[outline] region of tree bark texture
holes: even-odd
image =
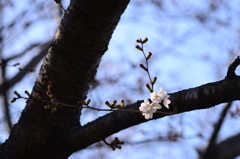
[[[167,111],[173,111],[175,107],[177,110],[175,114],[201,109],[210,108],[218,104],[240,99],[240,93],[236,93],[240,91],[240,77],[229,79],[225,79],[221,81],[216,82],[203,85],[198,87],[185,90],[170,94],[170,98],[171,102],[170,106],[170,110],[164,109],[162,110]],[[149,121],[144,118],[141,113],[129,112],[112,112],[89,123],[80,128],[79,127],[73,128],[71,133],[69,133],[70,137],[69,137],[72,142],[75,142],[76,149],[83,149],[90,145],[103,139],[110,135],[132,126],[145,122]],[[124,109],[139,110],[139,107],[142,101],[139,101],[131,105],[126,106]],[[167,116],[163,114],[159,114],[155,113],[152,120],[161,118]]]
[[[106,51],[113,32],[130,0],[72,0],[63,18],[59,28],[42,65],[32,93],[37,92],[45,99],[49,99],[46,95],[47,88],[40,83],[44,75],[49,77],[47,78],[52,81],[53,87],[51,90],[57,100],[64,103],[75,104],[80,100],[85,99],[89,88],[89,84],[93,79],[96,73],[96,70],[105,51]],[[44,109],[45,103],[35,103],[27,104],[18,122],[13,128],[9,138],[1,147],[0,158],[21,159],[53,158],[55,159],[66,158],[72,154],[75,150],[70,143],[62,144],[63,140],[69,140],[64,137],[72,127],[80,127],[79,119],[81,113],[81,109],[75,108],[60,108],[56,113],[52,113],[48,110]]]

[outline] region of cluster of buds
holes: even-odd
[[[14,94],[18,97],[13,98],[11,101],[11,103],[13,103],[18,99],[25,99],[26,101],[26,103],[33,103],[37,101],[41,101],[49,103],[52,103],[49,105],[44,106],[45,109],[51,109],[51,110],[53,113],[56,112],[57,108],[59,105],[57,101],[55,100],[53,95],[51,91],[52,85],[52,81],[49,81],[47,76],[44,76],[41,81],[41,84],[46,85],[46,86],[48,90],[46,92],[47,96],[51,99],[50,101],[46,101],[42,100],[41,96],[40,96],[39,92],[36,92],[31,95],[28,91],[25,91],[25,94],[29,97],[24,97],[20,95],[17,91],[14,91]]]
[[[125,104],[124,100],[122,100],[121,99],[120,104],[117,105],[117,100],[113,100],[111,104],[107,101],[105,102],[105,106],[106,105],[112,109],[110,110],[114,109],[118,109],[123,108]]]
[[[27,99],[23,97],[16,91],[14,91],[14,93],[17,97],[12,99],[11,102],[12,103],[13,103],[18,99],[22,98]]]
[[[156,83],[157,79],[157,77],[151,78],[149,71],[149,67],[148,64],[149,59],[152,57],[152,53],[150,52],[148,52],[148,54],[145,53],[143,47],[143,46],[148,40],[148,38],[143,39],[143,41],[140,37],[140,39],[136,40],[136,42],[141,44],[141,46],[137,45],[134,47],[139,50],[143,53],[146,63],[145,65],[143,64],[141,64],[139,65],[141,69],[144,69],[142,70],[146,71],[150,81],[150,85],[148,84],[146,84],[146,86],[150,92],[153,92],[153,88],[155,83]]]
[[[38,92],[35,92],[32,96],[26,89],[25,94],[29,97],[25,97],[21,96],[17,91],[12,92],[18,97],[13,98],[10,102],[13,103],[18,99],[25,99],[26,101],[26,103],[33,103],[33,102],[41,100],[41,97]]]
[[[56,112],[59,105],[56,99],[55,99],[53,94],[51,90],[52,86],[52,81],[48,80],[48,76],[43,76],[42,80],[40,81],[42,85],[46,85],[47,89],[46,94],[50,99],[51,104],[47,105],[44,106],[45,109],[50,109],[52,113],[55,113]]]
[[[156,113],[158,109],[162,109],[162,105],[169,109],[169,105],[171,102],[168,98],[170,97],[165,90],[162,89],[164,88],[160,88],[159,92],[152,92],[150,95],[152,103],[150,103],[148,99],[145,99],[144,102],[140,105],[139,109],[142,113],[143,116],[145,116],[145,119],[151,119],[153,117],[153,113]]]
[[[77,104],[84,105],[88,107],[91,107],[89,105],[91,101],[91,99],[88,99],[87,102],[83,100],[82,101],[78,101]]]
[[[115,137],[113,141],[110,143],[108,143],[104,140],[103,140],[105,144],[111,147],[113,151],[117,148],[117,149],[121,149],[122,147],[120,146],[124,144],[124,142],[119,140],[118,137]]]
[[[141,38],[136,40],[137,43],[139,43],[143,44],[147,42],[148,40],[147,36],[146,38],[142,40]]]
[[[51,98],[53,98],[53,96],[51,92],[52,85],[52,81],[48,80],[48,76],[43,76],[42,80],[39,82],[43,85],[46,85],[47,89],[47,90],[46,94]]]
[[[143,103],[142,102],[139,108],[139,109],[142,113],[143,116],[145,116],[145,119],[150,119],[153,117],[153,113],[156,113],[158,109],[162,109],[162,105],[169,109],[169,105],[171,102],[168,98],[170,97],[165,90],[162,89],[164,88],[160,88],[159,92],[154,92],[154,84],[156,83],[157,79],[157,77],[151,78],[149,71],[148,62],[148,60],[152,57],[152,53],[150,52],[146,55],[143,48],[143,44],[147,42],[149,38],[145,38],[143,41],[140,37],[140,39],[136,40],[136,42],[141,44],[141,46],[137,45],[136,44],[136,49],[140,50],[143,54],[145,58],[146,64],[147,65],[142,64],[138,65],[145,71],[146,71],[150,81],[150,84],[147,83],[146,85],[147,89],[152,93],[150,95],[152,103],[150,103],[148,99],[145,99]]]
[[[51,105],[45,105],[44,108],[46,109],[50,109],[52,113],[55,113],[57,110],[58,105],[59,106],[58,102],[54,99],[52,97],[51,101]]]

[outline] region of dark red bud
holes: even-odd
[[[148,40],[147,36],[142,42],[142,43],[146,43]]]
[[[138,45],[136,45],[135,48],[141,51],[142,51],[142,48]]]
[[[138,38],[136,41],[137,43],[141,43],[141,42]]]

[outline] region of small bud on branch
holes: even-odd
[[[147,68],[142,64],[138,65],[145,71],[147,71]]]
[[[136,45],[135,48],[141,51],[143,51],[143,49],[138,45]]]

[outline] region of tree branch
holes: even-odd
[[[212,148],[214,148],[218,133],[219,133],[221,127],[227,113],[232,104],[232,102],[229,102],[228,105],[227,103],[223,109],[218,121],[214,126],[214,130],[211,137],[209,141],[209,143],[207,147],[204,151],[202,155],[201,153],[202,159],[213,158],[215,157],[210,155],[213,155],[211,154]]]
[[[23,51],[22,52],[12,56],[4,60],[2,60],[2,62],[0,65],[1,65],[2,73],[3,84],[1,84],[0,89],[0,91],[3,97],[3,106],[5,119],[8,127],[8,129],[9,133],[12,128],[12,125],[10,112],[9,107],[9,100],[7,95],[8,91],[7,90],[12,87],[15,83],[13,85],[9,85],[9,87],[5,87],[7,86],[9,81],[6,81],[5,75],[6,71],[6,67],[9,61],[22,56],[23,55],[24,55],[30,50],[35,47],[39,45],[40,44],[32,44]],[[24,75],[21,77],[24,77],[27,72],[28,71],[20,71],[19,74],[12,78],[12,80],[17,77],[18,77],[18,80],[14,80],[16,81],[16,83],[22,79],[19,75],[20,74]],[[45,55],[47,53],[46,48],[47,47],[51,44],[48,41],[48,46],[45,45],[47,44],[44,44],[40,46],[41,50],[45,50]],[[35,61],[37,60],[32,60],[37,63],[35,63],[35,65],[43,58],[44,54],[44,53],[40,54],[42,55],[38,57],[38,62],[37,62]],[[24,67],[28,69],[33,67],[30,66],[32,65],[26,65],[30,67]],[[30,64],[33,61],[31,60]],[[4,88],[5,88],[5,90],[1,89]],[[31,64],[34,65],[34,63]]]
[[[7,126],[7,130],[9,133],[12,127],[12,124],[10,112],[9,107],[8,100],[7,91],[5,91],[5,93],[4,91],[2,95],[3,99],[3,106],[2,104],[4,115],[4,119],[6,120]],[[6,81],[6,65],[4,65],[8,63],[6,62],[8,61],[2,60],[1,70],[2,74],[0,75],[2,75],[1,80],[2,78],[2,83]]]
[[[43,99],[50,100],[46,93],[47,88],[41,83],[43,76],[48,76],[48,79],[52,81],[53,85],[51,90],[57,101],[70,104],[76,104],[78,100],[82,100],[86,97],[90,83],[94,78],[97,68],[104,53],[106,51],[113,32],[119,21],[121,15],[127,7],[129,0],[79,0],[72,0],[63,18],[60,26],[52,43],[41,68],[32,93],[39,92]],[[58,136],[68,131],[71,127],[75,127],[80,125],[79,121],[81,110],[76,108],[70,108],[62,107],[58,109],[56,113],[52,113],[48,110],[44,109],[45,103],[38,102],[36,103],[30,103],[26,105],[17,124],[13,128],[9,138],[1,147],[0,158],[6,158],[31,159],[33,158],[64,159],[73,153],[73,146],[67,144],[59,144],[62,138],[57,139]],[[9,153],[10,150],[15,153]]]
[[[212,107],[218,104],[240,99],[240,93],[236,93],[240,91],[240,77],[236,77],[232,79],[225,79],[221,81],[216,82],[185,90],[170,94],[171,105],[170,106],[170,110],[165,109],[165,111],[171,111],[175,107],[177,107],[177,114],[181,113],[200,109],[204,109]],[[113,112],[99,118],[92,122],[87,124],[80,128],[78,127],[72,129],[65,135],[69,134],[70,142],[75,145],[75,150],[83,149],[87,147],[96,142],[98,142],[107,137],[122,130],[135,125],[145,122],[149,121],[144,118],[140,113],[124,112]],[[127,106],[124,109],[138,110],[140,105],[141,101],[135,103]],[[161,118],[168,115],[154,114],[153,119]]]
[[[19,73],[14,76],[14,77],[9,80],[5,81],[4,83],[0,85],[0,94],[3,94],[5,92],[14,85],[18,82],[28,73],[30,72],[24,71],[20,71]],[[38,55],[33,58],[24,68],[24,70],[28,70],[30,68],[34,68],[39,62],[47,53],[47,51],[51,43],[52,42],[48,42],[46,43],[41,45],[41,50]]]
[[[240,156],[240,145],[239,147],[240,139],[240,133],[233,136],[232,136],[225,140],[217,144],[213,145],[211,149],[208,153],[208,154],[204,156],[204,159],[214,159],[212,158],[221,159],[233,159],[238,156]]]
[[[224,141],[223,141],[216,146],[217,154],[216,152],[217,157],[215,158],[222,159],[232,159],[240,155],[240,148],[239,144],[240,140],[240,134],[236,134],[235,136],[230,137]]]

